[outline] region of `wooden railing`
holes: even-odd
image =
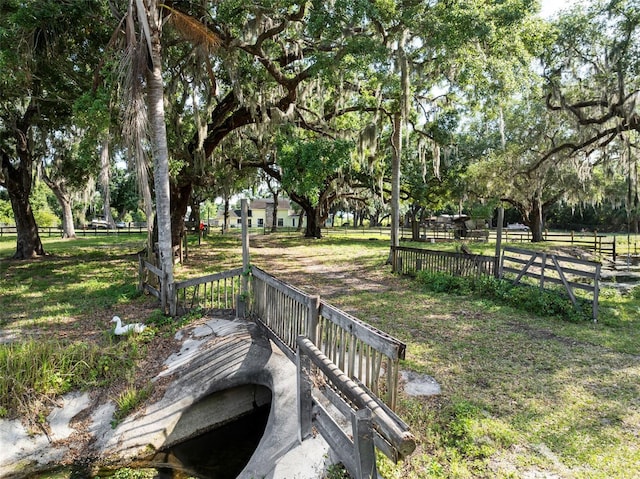
[[[396,247],[398,272],[402,274],[414,274],[419,271],[440,272],[458,276],[468,277],[493,276],[495,272],[496,262],[496,258],[492,256],[476,255],[452,252],[438,251],[418,248],[402,247]]]
[[[504,247],[499,268],[499,277],[503,279],[512,279],[514,284],[521,283],[524,278],[530,278],[541,288],[546,288],[550,285],[563,289],[567,294],[576,308],[580,308],[574,290],[578,289],[584,291],[591,295],[593,321],[597,321],[599,296],[599,283],[601,268],[600,263],[535,251],[526,250],[512,247]]]
[[[211,309],[236,309],[236,299],[241,293],[241,284],[243,273],[242,267],[232,270],[208,275],[203,277],[176,282],[174,286],[174,291],[178,313],[183,313],[194,308]]]
[[[296,358],[298,376],[298,408],[300,420],[300,440],[312,436],[314,426],[318,430],[338,456],[354,479],[371,479],[379,477],[377,472],[375,448],[377,448],[395,462],[411,454],[416,446],[415,440],[408,427],[402,420],[363,386],[355,381],[337,366],[307,338],[301,336],[297,337],[298,352]],[[342,426],[335,413],[329,413],[328,405],[332,405],[350,423],[351,429]]]
[[[396,339],[321,300],[319,312],[318,340],[315,344],[326,356],[350,377],[357,378],[370,389],[375,395],[383,397],[388,405],[394,410],[396,406],[396,392],[398,388],[399,368],[399,360],[405,358],[406,345]],[[384,370],[385,376],[380,375]]]
[[[238,316],[244,308],[267,335],[298,367],[298,408],[300,423],[300,441],[311,435],[311,425],[316,427],[344,463],[354,479],[377,478],[375,448],[396,462],[412,453],[415,448],[415,441],[407,426],[393,411],[397,400],[399,361],[405,357],[405,344],[325,302],[273,277],[255,266],[251,266],[166,285],[160,270],[140,257],[140,287],[157,297],[162,297],[159,290],[148,283],[147,276],[151,273],[163,288],[171,288],[177,296],[178,309],[183,312],[196,307],[234,308]],[[352,431],[344,432],[338,416],[352,420]],[[333,404],[335,408],[325,408],[318,395]],[[377,397],[383,393],[386,404]]]
[[[398,340],[378,330],[350,315],[320,300],[320,296],[308,294],[275,278],[254,266],[252,270],[250,311],[253,318],[262,325],[269,336],[291,360],[295,360],[298,336],[302,335],[308,338],[332,361],[345,370],[350,377],[355,377],[375,393],[383,395],[387,404],[393,409],[396,405],[399,370],[399,361],[405,357],[406,345]],[[381,376],[383,369],[386,374]]]
[[[252,317],[259,321],[271,338],[291,360],[295,361],[296,342],[299,335],[309,337],[315,344],[317,340],[318,312],[320,297],[309,295],[298,289],[273,277],[259,268],[251,266],[251,288],[249,310]]]
[[[161,301],[163,312],[166,308],[166,294],[163,294],[169,286],[167,283],[166,278],[161,269],[145,260],[144,255],[138,255],[139,265],[139,270],[138,279],[139,277],[138,291],[142,292],[145,291],[152,295]]]
[[[545,241],[575,246],[595,252],[593,253],[611,257],[614,262],[617,256],[616,239],[615,235],[604,235],[597,232],[550,232],[546,231],[542,234]]]

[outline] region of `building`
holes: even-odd
[[[266,228],[271,229],[273,218],[273,214],[274,202],[272,198],[260,198],[249,201],[248,222],[248,226],[254,228]],[[277,228],[298,228],[301,215],[293,209],[291,201],[286,198],[278,199]],[[229,210],[229,223],[230,227],[241,227],[241,209]],[[217,226],[222,226],[224,219],[224,212],[222,208],[219,208],[216,220]],[[304,215],[302,221],[302,226],[305,226]]]

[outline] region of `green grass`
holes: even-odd
[[[406,342],[409,350],[402,367],[433,376],[441,385],[443,394],[435,398],[402,397],[399,410],[417,436],[419,447],[413,455],[397,466],[380,457],[379,466],[386,477],[419,478],[516,477],[555,474],[559,477],[594,478],[631,478],[640,476],[640,453],[637,437],[640,432],[640,359],[640,304],[635,294],[624,296],[607,289],[602,293],[599,323],[588,321],[569,322],[554,314],[542,316],[492,299],[453,288],[445,293],[430,291],[412,279],[392,277],[384,264],[389,250],[385,242],[331,237],[313,242],[300,240],[297,245],[289,242],[285,251],[273,244],[266,257],[260,248],[252,251],[252,262],[268,264],[267,270],[280,277],[296,281],[310,293],[312,285],[331,291],[329,301]],[[341,275],[389,283],[390,288],[351,288],[348,281],[335,279]],[[308,272],[295,274],[304,263],[321,264],[336,273],[333,278],[319,278]],[[435,245],[440,248],[455,249],[455,244]],[[334,291],[342,283],[341,292]]]
[[[403,368],[432,376],[441,384],[442,394],[431,398],[401,395],[398,410],[416,436],[419,448],[399,465],[380,457],[377,464],[386,478],[516,478],[520,477],[625,478],[640,477],[640,293],[624,295],[605,289],[601,294],[599,322],[562,320],[557,314],[542,316],[479,294],[454,289],[444,292],[431,291],[413,279],[391,275],[387,263],[388,240],[371,240],[368,235],[332,235],[316,241],[290,235],[252,235],[251,263],[310,293],[321,293],[324,299],[408,343]],[[1,328],[15,330],[26,339],[62,326],[72,338],[88,336],[99,346],[125,347],[105,334],[105,323],[118,309],[138,307],[149,299],[136,295],[137,271],[135,252],[143,246],[145,240],[121,239],[44,240],[53,257],[31,262],[0,261],[0,275],[3,285]],[[191,237],[187,263],[176,267],[176,278],[192,277],[241,266],[240,236],[211,234],[199,244]],[[144,386],[127,384],[130,392],[121,399],[125,408],[135,409]],[[155,328],[173,328],[151,307],[146,321]],[[127,357],[136,358],[154,345],[150,337],[149,342],[133,343]],[[493,244],[469,245],[475,253],[492,254]],[[0,239],[0,256],[10,256],[14,244]],[[439,248],[455,249],[455,244],[435,244]],[[337,468],[333,477],[341,477]]]

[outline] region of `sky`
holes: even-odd
[[[548,18],[558,11],[564,9],[568,7],[576,1],[574,0],[542,0],[541,3],[542,6],[541,11],[541,17]]]

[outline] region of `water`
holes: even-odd
[[[179,479],[189,477],[195,477],[201,479],[235,479],[248,462],[256,449],[264,433],[270,410],[270,403],[256,408],[251,412],[204,434],[176,445],[161,454],[158,459],[172,463],[168,468],[158,468],[158,479]]]

